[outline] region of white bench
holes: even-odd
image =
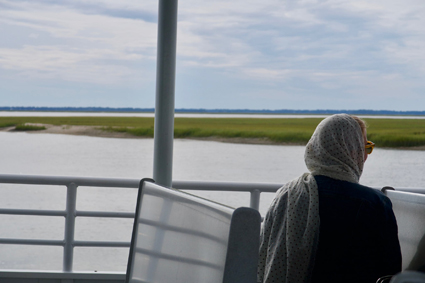
[[[425,194],[419,194],[390,190],[385,190],[385,194],[389,197],[392,203],[395,216],[397,220],[399,237],[402,255],[402,270],[416,270],[425,267]]]
[[[213,282],[217,283],[256,282],[261,217],[257,210],[249,208],[241,208],[235,209],[216,203],[176,190],[165,188],[143,179],[140,184],[126,279],[128,283],[152,282],[171,283],[201,283]]]

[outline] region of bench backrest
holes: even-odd
[[[183,192],[159,186],[147,181],[142,180],[140,185],[128,265],[126,282],[131,283],[141,282],[186,283],[212,282],[216,283],[247,282],[256,282],[256,275],[261,217],[257,210],[246,208],[233,209]]]
[[[425,195],[419,194],[388,190],[385,192],[392,202],[395,216],[397,220],[399,237],[402,254],[403,264],[402,270],[408,269],[413,270],[419,269],[418,268],[425,265]]]

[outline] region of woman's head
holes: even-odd
[[[366,158],[365,150],[366,134],[366,125],[361,119],[345,114],[337,114],[326,118],[318,125],[306,147],[305,156],[305,161],[308,169],[315,175],[324,175],[333,178],[353,182],[358,182],[363,170],[363,166]]]

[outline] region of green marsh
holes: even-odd
[[[175,118],[175,138],[207,138],[211,137],[222,138],[258,138],[277,143],[283,143],[306,144],[315,128],[322,118]],[[6,127],[22,125],[27,123],[34,124],[93,126],[99,127],[106,131],[124,132],[136,136],[153,137],[154,119],[142,117],[0,117],[0,127]],[[368,125],[368,139],[372,140],[380,147],[409,147],[425,145],[425,119],[365,119]]]

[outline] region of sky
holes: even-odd
[[[234,109],[361,109],[406,111],[411,110],[425,110],[425,3],[421,0],[331,0],[327,1],[305,0],[180,0],[178,15],[175,108]],[[157,21],[158,1],[150,0],[27,0],[0,0],[0,106],[101,107],[125,107],[150,108],[155,106]]]

